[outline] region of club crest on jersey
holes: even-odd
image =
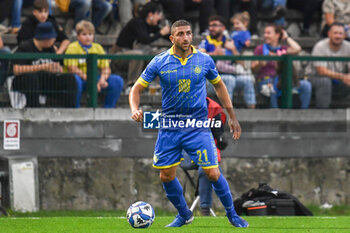
[[[196,75],[197,73],[197,75],[201,73],[201,67],[199,66],[195,66],[194,71]]]

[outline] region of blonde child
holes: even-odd
[[[246,29],[249,27],[250,19],[249,13],[245,11],[245,12],[235,14],[231,19],[231,23],[232,23],[234,27],[234,31],[231,33],[231,37],[234,41],[235,46],[237,50],[241,53],[242,49],[250,46],[250,42],[251,36],[250,32]]]
[[[97,88],[98,92],[103,91],[107,92],[104,107],[107,108],[114,108],[118,100],[124,84],[123,79],[119,76],[111,73],[108,59],[98,60],[98,67],[100,71],[100,74],[98,78]],[[71,43],[66,50],[66,54],[105,54],[105,52],[101,45],[93,42],[95,29],[92,23],[84,20],[81,20],[76,26],[77,37],[77,41]],[[87,64],[85,59],[68,59],[64,61],[65,67],[67,70],[75,74],[77,85],[78,90],[76,103],[76,107],[80,107],[80,100],[82,92],[86,89],[87,77]]]

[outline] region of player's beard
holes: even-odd
[[[185,43],[179,44],[176,43],[175,46],[177,50],[179,50],[184,53],[188,52],[188,51],[191,47],[191,42],[186,42],[186,46]]]

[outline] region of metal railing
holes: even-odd
[[[79,55],[68,55],[46,54],[29,54],[31,53],[21,54],[0,54],[0,60],[4,60],[27,59],[31,60],[36,59],[53,59],[57,60],[74,59],[86,59],[87,65],[87,93],[88,107],[97,108],[98,93],[96,85],[99,72],[98,69],[98,60],[102,60],[106,59],[111,60],[125,60],[123,61],[138,60],[149,61],[155,56],[151,55],[99,55],[95,54]],[[282,95],[281,98],[281,108],[292,108],[292,104],[293,96],[292,92],[293,86],[293,64],[296,62],[312,63],[313,62],[345,62],[350,64],[350,57],[325,57],[303,56],[284,55],[282,56],[213,56],[214,60],[250,61],[278,61],[282,63],[281,82]]]

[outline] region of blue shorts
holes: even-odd
[[[153,167],[159,169],[163,169],[168,168],[179,165],[183,159],[183,150],[187,152],[193,162],[205,169],[213,168],[218,166],[217,151],[215,143],[210,129],[194,129],[192,130],[187,129],[183,130],[159,130],[153,160]]]

